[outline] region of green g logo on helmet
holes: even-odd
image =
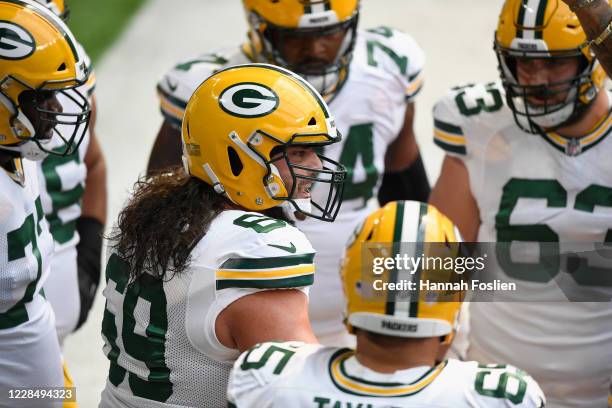
[[[229,114],[234,116],[246,118],[256,118],[268,115],[276,110],[279,104],[279,97],[273,90],[261,84],[249,82],[243,82],[231,86],[223,91],[219,97],[219,103],[222,109]]]
[[[36,47],[35,41],[31,34],[25,29],[17,24],[7,21],[0,21],[0,58],[12,60],[24,59],[33,53]]]

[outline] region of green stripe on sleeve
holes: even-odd
[[[160,93],[170,102],[182,110],[185,110],[187,106],[187,102],[184,101],[170,94],[164,90],[161,86],[162,85],[157,85],[157,89],[159,93]]]
[[[464,134],[461,128],[461,127],[436,119],[434,119],[434,127],[444,132],[460,136],[463,136]]]
[[[312,264],[314,259],[315,254],[313,253],[306,254],[294,255],[281,257],[259,258],[231,258],[227,260],[221,265],[219,269],[257,270],[266,269],[287,267],[291,267],[304,264]]]
[[[436,138],[434,138],[434,143],[446,151],[462,155],[466,155],[467,153],[465,146],[454,145],[446,143]]]
[[[216,289],[221,290],[229,288],[243,288],[266,289],[284,289],[311,286],[314,282],[314,273],[309,273],[311,274],[287,278],[273,279],[250,280],[244,279],[225,279],[216,281]]]

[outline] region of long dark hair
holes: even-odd
[[[125,208],[120,212],[117,227],[108,238],[111,242],[110,246],[130,265],[129,282],[133,283],[145,272],[164,280],[169,280],[176,274],[184,271],[189,263],[191,251],[204,235],[213,219],[228,206],[229,200],[214,192],[212,187],[200,180],[185,173],[182,167],[174,167],[140,179],[135,183],[133,195]]]

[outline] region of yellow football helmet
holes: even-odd
[[[401,292],[383,289],[385,283],[397,283],[407,277],[419,286],[418,281],[455,282],[462,277],[453,271],[422,268],[414,275],[396,270],[387,270],[379,274],[374,273],[372,257],[391,257],[400,253],[400,245],[412,244],[412,249],[402,248],[408,252],[414,250],[425,257],[459,257],[461,237],[456,226],[433,206],[415,201],[399,201],[389,203],[368,216],[358,228],[348,244],[343,261],[341,273],[346,304],[345,313],[345,323],[351,334],[357,328],[389,336],[421,338],[428,337],[444,337],[444,344],[450,344],[457,326],[460,309],[465,293],[461,291],[450,293],[420,290]],[[404,293],[412,293],[407,298]]]
[[[46,6],[51,10],[57,15],[65,21],[69,18],[69,10],[68,6],[64,0],[34,0]]]
[[[259,0],[243,0],[249,26],[249,36],[251,47],[250,53],[257,62],[266,62],[286,68],[304,77],[328,100],[340,89],[346,80],[356,38],[356,32],[359,13],[359,0],[285,0],[281,1]],[[339,49],[333,62],[325,65],[322,61],[293,63],[289,62],[284,54],[284,44],[288,38],[309,38],[315,42],[341,32],[345,33]]]
[[[267,64],[250,64],[231,67],[216,73],[203,82],[188,101],[182,125],[183,159],[187,173],[213,186],[216,192],[224,195],[233,202],[249,210],[261,211],[286,203],[296,212],[326,221],[333,221],[339,209],[342,198],[343,185],[346,173],[342,165],[319,154],[319,158],[323,164],[323,169],[308,168],[292,164],[288,159],[284,148],[293,145],[318,147],[337,142],[341,140],[326,104],[318,93],[303,79],[287,70]],[[304,201],[293,198],[298,179],[310,180],[319,186],[326,185],[325,194]],[[293,178],[292,189],[288,190],[275,164],[279,160],[285,160]],[[271,158],[273,149],[277,152],[284,152],[280,157]],[[303,175],[306,170],[310,175]]]
[[[495,35],[494,47],[499,63],[499,68],[509,107],[513,111],[516,123],[524,130],[531,133],[540,133],[543,129],[551,130],[570,123],[580,117],[595,99],[603,85],[605,73],[589,48],[585,46],[586,36],[577,17],[562,0],[506,0],[499,18],[499,22]],[[516,73],[516,58],[543,58],[556,59],[577,57],[580,59],[579,74],[567,81],[551,83],[543,87],[539,85],[519,85]],[[533,106],[528,103],[527,98],[534,95],[547,99],[561,93],[568,93],[565,102]]]
[[[62,20],[45,7],[37,3],[20,0],[0,1],[0,21],[2,41],[6,46],[0,48],[0,148],[13,151],[21,156],[34,160],[41,160],[48,154],[65,155],[72,154],[78,147],[87,128],[90,110],[87,98],[75,89],[86,81],[88,75],[83,56],[78,52],[75,39]],[[62,113],[61,106],[54,109],[49,108],[48,100],[55,100],[56,94],[63,94],[75,104],[75,113]],[[57,125],[72,127],[72,134],[68,137],[57,132]],[[53,138],[59,138],[56,143],[50,143]]]

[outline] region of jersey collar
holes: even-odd
[[[423,368],[419,367],[390,374],[375,373],[360,364],[354,356],[355,351],[348,349],[340,349],[330,359],[328,367],[329,374],[335,386],[344,392],[355,395],[373,397],[402,397],[415,394],[423,390],[435,380],[442,372],[446,366],[447,362],[443,362],[436,366],[429,368]],[[412,381],[403,380],[411,374],[418,377]]]
[[[554,132],[545,132],[541,134],[544,139],[556,149],[569,156],[577,156],[587,151],[605,139],[612,132],[612,108],[608,111],[608,116],[602,121],[589,133],[580,137],[574,138],[562,136]]]

